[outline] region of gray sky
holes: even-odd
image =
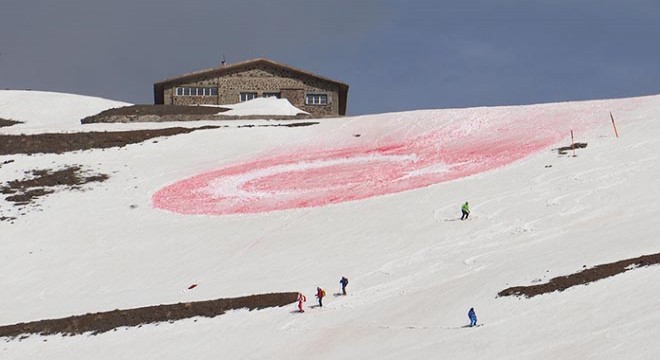
[[[153,82],[173,76],[218,65],[224,53],[229,63],[264,57],[350,84],[348,108],[349,115],[414,109],[519,104],[660,94],[660,0],[454,0],[99,0],[0,0],[0,88],[47,90],[97,96],[136,103],[153,103]]]

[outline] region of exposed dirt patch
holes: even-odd
[[[122,327],[139,327],[145,324],[168,322],[195,317],[213,317],[221,315],[230,310],[246,308],[250,310],[284,306],[296,302],[297,293],[291,292],[289,293],[276,293],[255,295],[235,298],[152,306],[125,310],[119,310],[74,316],[59,319],[45,320],[4,326],[0,326],[0,337],[14,338],[19,336],[21,340],[31,334],[50,335],[54,334],[73,335],[88,333],[95,335]]]
[[[0,119],[0,127],[4,127],[11,126],[22,122],[19,121],[9,120],[1,118]]]
[[[574,144],[567,146],[557,148],[558,153],[562,155],[565,155],[568,154],[566,153],[575,149],[580,149],[585,148],[587,147],[587,143],[574,143]]]
[[[217,120],[241,120],[262,119],[266,118],[274,120],[283,120],[308,119],[312,116],[305,114],[301,114],[293,116],[275,115],[271,116],[255,115],[246,116],[226,115],[220,113],[228,110],[224,108],[209,106],[160,105],[133,105],[124,107],[111,109],[106,110],[98,114],[81,119],[81,124],[98,123],[122,123],[145,122],[182,121]]]
[[[235,126],[238,128],[243,128],[264,127],[302,127],[316,125],[320,123],[318,122],[295,122],[297,123],[277,124],[261,124],[257,125],[251,124]],[[228,127],[230,126],[226,126],[224,127]]]
[[[579,285],[585,285],[592,282],[609,277],[640,267],[650,266],[660,263],[660,253],[656,254],[642,256],[632,259],[622,260],[617,262],[599,265],[570,275],[553,278],[547,283],[525,286],[510,287],[499,292],[497,296],[521,296],[529,298],[539,295],[556,291],[562,291],[568,288]]]
[[[88,119],[97,116],[104,116],[117,115],[132,116],[155,115],[159,116],[172,115],[214,115],[224,110],[217,107],[201,106],[168,105],[132,105],[123,107],[109,109],[101,112],[96,115],[85,118]]]
[[[82,171],[81,167],[76,165],[57,170],[34,170],[26,173],[27,177],[23,179],[10,181],[0,187],[0,194],[10,195],[4,199],[18,205],[26,205],[32,203],[35,199],[54,192],[56,188],[73,189],[79,189],[84,184],[94,182],[102,182],[108,179],[108,176],[104,174],[86,174]]]
[[[6,197],[5,200],[13,202],[17,205],[27,205],[35,199],[54,192],[54,190],[42,188],[37,188],[33,189],[28,189],[18,194]]]
[[[155,137],[170,136],[180,134],[189,133],[198,130],[215,129],[219,127],[215,126],[202,126],[204,127],[193,128],[175,127],[162,129],[108,132],[63,133],[47,134],[23,135],[0,135],[0,155],[17,154],[56,153],[61,153],[79,150],[98,149],[116,147],[122,147],[129,144],[139,143]]]

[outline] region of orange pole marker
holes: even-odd
[[[610,115],[611,119],[615,134],[617,138],[619,137],[617,129],[615,123],[612,113],[610,111]]]

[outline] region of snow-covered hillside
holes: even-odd
[[[418,111],[320,120],[318,125],[302,127],[238,127],[265,121],[215,122],[229,127],[194,132],[117,148],[54,154],[0,156],[0,184],[24,177],[26,171],[74,166],[110,176],[105,182],[85,184],[82,191],[58,190],[22,210],[6,201],[0,203],[4,215],[16,220],[0,222],[0,325],[117,309],[283,291],[303,291],[311,306],[317,285],[329,292],[323,307],[296,314],[293,307],[233,312],[214,318],[202,318],[124,329],[93,336],[31,336],[22,340],[0,339],[0,359],[349,359],[603,359],[653,359],[659,352],[660,267],[643,267],[583,286],[531,298],[495,297],[504,288],[541,282],[604,263],[660,252],[658,234],[660,159],[660,95],[640,98],[519,106]],[[0,129],[0,134],[162,127],[173,124],[107,124],[97,127],[78,124],[82,117],[122,103],[72,95],[33,92],[29,100],[15,92],[0,91],[0,117],[26,122]],[[570,132],[587,147],[562,156],[552,149],[571,144]],[[466,329],[468,308],[474,307],[483,326]],[[456,221],[465,200],[473,207],[469,221]],[[348,296],[336,296],[341,275],[349,278]],[[609,113],[613,113],[620,137],[615,137]]]
[[[0,90],[0,118],[9,119],[24,122],[15,126],[23,132],[34,132],[47,131],[51,132],[78,127],[80,126],[80,119],[100,112],[107,109],[131,105],[127,103],[99,98],[62,93],[18,90]]]

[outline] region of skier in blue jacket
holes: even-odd
[[[470,320],[470,325],[468,326],[472,327],[477,325],[477,318],[474,308],[470,308],[468,314],[468,316]]]
[[[347,278],[342,276],[341,280],[340,281],[342,291],[343,295],[347,295],[346,291],[346,287],[348,284],[348,280]]]

